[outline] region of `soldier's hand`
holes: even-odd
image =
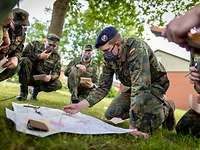
[[[40,54],[39,59],[43,60],[47,60],[49,56],[49,52],[48,54],[46,49],[45,51],[44,51]]]
[[[45,78],[41,79],[45,82],[49,82],[51,79],[51,75],[47,75],[43,77]]]
[[[80,112],[81,110],[89,107],[89,104],[87,100],[84,100],[76,104],[72,104],[65,106],[64,105],[64,110],[66,113],[73,114]]]
[[[200,73],[198,73],[197,69],[193,66],[194,67],[190,67],[190,71],[189,78],[192,84],[193,82],[193,84],[196,83],[200,82]]]
[[[86,67],[84,65],[78,64],[77,63],[76,67],[83,72],[86,72]]]
[[[131,129],[133,129],[133,131],[129,133],[132,135],[137,138],[139,137],[140,138],[148,139],[149,138],[149,134],[146,133],[138,130],[139,129],[134,128],[130,126],[128,127]]]
[[[184,45],[185,42],[188,35],[188,32],[190,32],[190,29],[194,27],[198,27],[200,22],[199,20],[199,16],[200,10],[199,12],[200,7],[199,5],[193,8],[189,11],[188,11],[183,15],[181,15],[172,20],[167,26],[166,31],[164,33],[165,36],[167,37],[168,41],[177,43],[178,44]]]
[[[13,69],[17,67],[18,63],[18,58],[16,57],[10,57],[12,58],[8,58],[8,60],[2,67],[4,68]]]

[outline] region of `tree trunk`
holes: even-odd
[[[50,24],[48,33],[52,33],[57,35],[61,37],[64,23],[65,17],[65,15],[69,7],[69,4],[70,0],[57,0],[54,2],[52,16],[51,20],[51,24]]]

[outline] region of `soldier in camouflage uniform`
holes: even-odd
[[[61,70],[60,55],[59,55],[57,50],[60,39],[57,35],[53,34],[48,34],[46,43],[38,41],[33,41],[28,44],[24,50],[22,54],[22,59],[20,65],[19,75],[20,89],[20,95],[15,99],[20,100],[25,100],[27,99],[28,91],[28,85],[33,86],[32,94],[30,99],[36,100],[39,92],[42,91],[48,92],[55,91],[61,88],[62,86],[61,82],[58,79],[60,75]],[[34,78],[34,75],[41,75],[41,74],[45,75],[39,79],[40,80]]]
[[[127,40],[121,40],[120,35],[114,27],[110,26],[105,28],[99,35],[96,42],[96,48],[100,48],[104,55],[104,58],[106,62],[103,68],[103,71],[99,80],[98,87],[94,92],[91,92],[87,98],[77,104],[72,104],[64,107],[64,110],[69,113],[75,113],[79,111],[84,108],[90,107],[97,103],[105,97],[108,93],[112,85],[113,79],[114,73],[123,85],[130,87],[128,90],[124,91],[116,98],[112,102],[105,114],[105,117],[110,120],[115,117],[125,119],[130,118],[130,128],[134,129],[132,133],[135,136],[141,136],[148,137],[148,133],[150,133],[162,125],[166,125],[169,130],[173,130],[175,123],[174,114],[174,110],[168,102],[164,99],[164,95],[169,87],[169,81],[167,77],[167,74],[164,68],[157,59],[149,46],[144,42],[140,40],[134,38],[130,38]]]
[[[187,111],[184,115],[179,121],[177,124],[176,128],[176,132],[179,134],[191,134],[199,138],[200,138],[200,113],[196,111],[191,108],[191,109]],[[194,58],[192,54],[191,59],[190,75],[189,78],[194,85],[194,88],[198,94],[200,94],[200,74],[194,66]],[[195,97],[193,97],[198,99],[197,103],[198,101],[200,106],[200,97],[199,95]]]
[[[12,14],[13,12],[13,19],[14,23],[12,26],[12,20],[11,23],[4,27],[4,30],[7,30],[10,38],[10,43],[9,47],[1,49],[0,52],[0,60],[4,58],[4,57],[8,57],[8,59],[7,63],[6,63],[2,66],[6,68],[1,74],[0,72],[0,81],[2,81],[11,77],[17,72],[18,67],[18,63],[20,60],[20,59],[24,45],[26,34],[26,26],[30,25],[29,24],[28,18],[29,14],[24,10],[18,8],[14,9],[13,8]]]
[[[88,95],[91,90],[94,90],[96,82],[97,82],[97,68],[95,64],[92,60],[92,45],[86,45],[84,49],[83,53],[81,57],[76,58],[69,63],[65,71],[65,74],[68,78],[68,87],[71,93],[71,102],[74,103],[78,103],[81,99],[85,99]],[[92,83],[93,84],[88,84],[81,80],[84,78],[82,77],[91,79]]]

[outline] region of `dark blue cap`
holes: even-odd
[[[105,45],[106,43],[114,37],[116,37],[114,36],[118,33],[117,29],[111,26],[107,26],[109,27],[106,27],[101,31],[96,40],[96,42],[95,47],[98,48],[101,46]]]

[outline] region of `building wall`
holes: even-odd
[[[167,71],[167,72],[170,71],[184,71],[184,72],[189,70],[188,68],[189,64],[189,60],[186,60],[175,56],[161,51],[156,51],[155,54],[160,62],[162,63]]]
[[[196,95],[196,93],[193,88],[193,86],[190,82],[188,78],[186,76],[188,72],[189,68],[190,61],[173,55],[167,53],[159,50],[158,50],[154,52],[160,62],[163,64],[168,74],[168,77],[170,81],[170,86],[167,92],[166,96],[168,100],[172,100],[175,102],[176,108],[184,109],[188,109],[189,107],[189,99],[193,96],[191,95]]]
[[[189,107],[189,99],[190,99],[192,95],[196,95],[196,93],[194,89],[192,84],[190,82],[186,76],[188,72],[168,72],[168,77],[170,81],[170,86],[167,92],[166,96],[168,100],[173,100],[175,102],[176,108],[184,109],[188,109]]]

